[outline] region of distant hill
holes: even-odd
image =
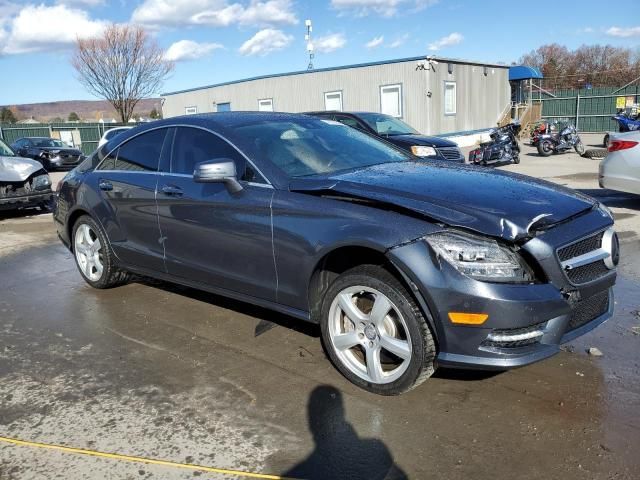
[[[71,112],[76,112],[82,120],[96,121],[102,118],[106,119],[111,118],[119,119],[116,112],[108,102],[103,100],[92,101],[80,100],[66,101],[0,106],[0,108],[7,107],[12,109],[18,120],[33,118],[39,121],[45,122],[58,117],[66,121]],[[137,105],[135,110],[136,116],[148,116],[153,108],[161,113],[161,102],[160,98],[148,98],[140,101]]]

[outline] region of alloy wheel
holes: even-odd
[[[100,280],[104,269],[103,254],[102,246],[99,238],[94,230],[88,225],[84,223],[77,228],[74,241],[74,251],[76,259],[81,271],[86,278],[94,282]]]
[[[333,300],[329,312],[329,334],[332,345],[338,358],[347,369],[364,380],[376,384],[390,383],[400,378],[409,366],[412,355],[412,344],[406,322],[399,310],[386,295],[375,289],[363,286],[353,286],[342,290]]]

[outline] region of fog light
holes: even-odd
[[[448,315],[451,322],[457,324],[481,325],[489,318],[488,314],[470,313],[453,312],[449,312]]]
[[[506,334],[504,333],[500,334],[492,333],[488,335],[487,340],[494,342],[515,342],[533,339],[544,336],[544,332],[540,330],[534,330],[528,332],[522,333]]]

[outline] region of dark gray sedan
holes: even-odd
[[[400,149],[336,122],[301,115],[239,112],[172,118],[126,132],[110,141],[63,179],[54,216],[60,238],[71,249],[82,277],[95,288],[108,288],[127,282],[132,271],[261,305],[320,326],[326,351],[340,372],[355,384],[378,394],[399,394],[429,378],[436,366],[495,369],[521,366],[556,354],[561,344],[597,326],[612,315],[618,245],[611,214],[594,200],[556,185],[501,171],[486,172],[475,167],[416,160]]]

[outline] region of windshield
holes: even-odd
[[[327,120],[287,120],[285,121],[270,121],[237,127],[234,132],[244,138],[254,138],[256,151],[290,177],[296,177],[320,174],[326,174],[344,170],[360,168],[378,164],[405,161],[411,159],[409,155],[383,143],[368,135],[338,122]]]
[[[62,148],[69,148],[69,146],[63,142],[59,140],[47,138],[34,138],[32,139],[34,146],[38,147],[42,147],[49,148],[47,147]]]
[[[15,156],[15,155],[11,148],[2,140],[0,140],[0,156]]]
[[[420,134],[416,130],[404,122],[388,115],[369,113],[361,113],[357,115],[370,127],[380,135],[391,136],[395,135]]]

